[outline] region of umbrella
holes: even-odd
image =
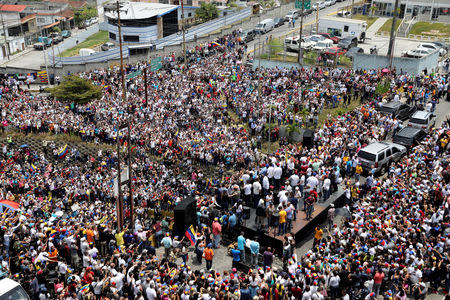
[[[381,70],[383,71],[381,72],[385,73],[389,73],[389,69],[385,68]]]
[[[27,148],[30,146],[27,144],[23,144],[19,147],[22,148]]]
[[[19,208],[19,204],[15,202],[7,200],[0,200],[0,212],[1,214],[4,210],[5,209],[15,211]]]

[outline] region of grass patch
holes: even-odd
[[[443,37],[449,37],[450,35],[450,24],[440,23],[420,22],[416,22],[412,27],[409,33],[411,34],[418,35],[425,35]]]
[[[390,33],[392,25],[393,19],[391,18],[389,19],[388,19],[378,31],[379,32],[385,32]],[[395,30],[396,32],[401,22],[401,19],[397,19],[396,21]]]
[[[377,17],[373,17],[365,15],[359,14],[355,14],[357,15],[353,15],[353,19],[362,20],[367,22],[367,28],[371,28],[369,27],[379,18]]]
[[[318,119],[318,125],[319,127],[323,126],[323,125],[327,119],[328,114],[329,114],[333,117],[338,117],[336,116],[342,115],[353,110],[360,105],[359,100],[357,99],[352,99],[350,103],[347,107],[342,106],[344,105],[339,105],[338,107],[334,108],[325,108],[319,116]]]
[[[66,50],[62,52],[60,56],[63,57],[67,57],[76,56],[79,54],[79,50],[83,48],[91,48],[91,49],[99,46],[109,41],[109,35],[107,31],[100,31],[88,37],[85,41],[84,41],[80,43],[74,47]]]

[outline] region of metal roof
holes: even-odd
[[[162,16],[178,8],[178,5],[173,5],[156,3],[134,2],[121,2],[120,5],[120,20],[126,20],[145,19],[157,16]],[[105,16],[109,18],[115,19],[117,18],[117,14],[115,10],[112,10],[105,13]]]

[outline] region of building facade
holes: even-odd
[[[37,32],[36,15],[33,14],[29,15],[25,13],[26,5],[18,5],[0,4],[0,17],[2,25],[0,29],[0,59],[4,59],[15,53],[25,50],[26,46],[31,44]]]
[[[170,35],[178,31],[179,13],[179,7],[174,5],[155,3],[131,2],[122,2],[120,5],[120,13],[122,40],[125,43],[151,43],[157,39]],[[118,33],[116,5],[112,4],[105,6],[105,18],[107,19],[109,36],[112,41],[119,42]]]
[[[450,0],[399,0],[399,15],[401,18],[405,17],[415,17],[420,20],[424,20],[444,22],[450,22]],[[395,0],[373,0],[372,2],[374,13],[378,15],[388,16],[392,16],[394,11]]]

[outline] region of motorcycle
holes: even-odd
[[[376,45],[370,48],[370,54],[377,55],[378,54],[378,50]]]

